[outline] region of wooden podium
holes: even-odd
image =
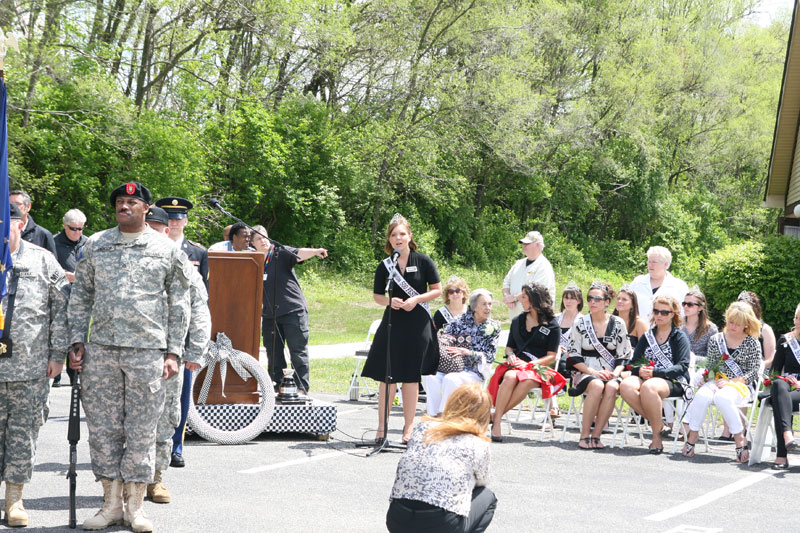
[[[234,348],[249,354],[257,360],[259,356],[262,301],[262,291],[265,256],[260,252],[235,252],[209,251],[209,305],[212,322],[211,340],[216,341],[217,332],[224,332],[231,341]],[[224,388],[225,398],[221,394],[221,379],[218,368],[214,373],[206,404],[255,404],[259,403],[258,384],[255,378],[251,378],[244,382],[229,365]],[[197,404],[199,394],[208,369],[203,369],[198,375],[193,386],[194,400]]]

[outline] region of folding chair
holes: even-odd
[[[615,410],[616,421],[612,437],[612,442],[610,446],[612,448],[616,447],[617,435],[621,422],[623,426],[623,432],[620,447],[625,447],[627,440],[628,429],[631,425],[630,421],[633,420],[636,425],[640,440],[643,445],[645,441],[643,426],[647,427],[647,422],[641,414],[635,412],[625,401],[620,394]],[[627,415],[624,411],[627,405]]]
[[[570,395],[570,404],[566,415],[564,418],[564,424],[560,441],[562,443],[564,442],[567,430],[571,428],[576,428],[579,432],[581,428],[581,412],[584,399],[584,394],[574,396]],[[571,422],[571,419],[574,412],[574,426]]]
[[[703,423],[700,430],[705,446],[705,451],[707,454],[710,450],[709,443],[718,444],[729,444],[731,441],[726,441],[716,437],[716,427],[722,425],[722,419],[715,405],[711,404],[707,412]],[[749,432],[752,426],[752,420],[757,402],[757,396],[762,386],[764,375],[765,363],[762,359],[759,366],[758,377],[754,388],[755,392],[746,404],[736,410],[741,418],[744,425],[744,429]],[[673,445],[673,454],[677,449],[677,444],[680,433],[684,431],[683,422],[686,410],[688,406],[684,406],[677,420],[679,424],[679,430],[675,433]],[[685,441],[688,441],[688,435],[684,435]],[[742,409],[745,409],[745,413],[742,413]]]
[[[378,391],[377,387],[371,387],[367,385],[365,378],[360,377],[360,369],[362,364],[366,359],[368,355],[372,340],[382,320],[378,319],[371,323],[366,336],[364,348],[355,351],[355,367],[351,379],[348,394],[350,401],[358,401],[362,393],[371,396],[376,395]]]
[[[532,425],[541,427],[541,431],[540,440],[544,440],[545,433],[549,427],[551,435],[551,439],[555,436],[554,427],[554,422],[550,412],[555,396],[545,399],[542,398],[542,393],[541,388],[535,388],[530,391],[527,396],[517,407],[517,414],[515,422],[522,424]],[[526,422],[520,420],[524,404],[530,404],[530,420]],[[543,415],[540,421],[536,421],[536,415],[538,411],[540,402],[542,403]],[[556,356],[553,368],[557,369],[561,358],[561,352],[559,351]]]

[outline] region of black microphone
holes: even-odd
[[[396,264],[401,254],[402,253],[400,249],[394,249],[391,255],[391,260],[393,264]]]
[[[220,203],[216,198],[212,198],[207,201],[208,205],[212,207],[212,208],[216,208],[219,209],[220,207]]]

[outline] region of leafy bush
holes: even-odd
[[[706,260],[703,289],[707,296],[712,320],[722,325],[725,308],[736,299],[741,290],[750,290],[759,295],[762,304],[763,320],[775,329],[777,333],[791,329],[794,310],[800,298],[800,248],[796,239],[783,236],[770,236],[761,241],[754,241],[728,246],[710,255]]]

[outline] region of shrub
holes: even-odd
[[[703,289],[707,296],[712,320],[721,325],[723,321],[724,312],[730,302],[734,301],[742,290],[749,290],[758,294],[762,301],[763,320],[774,328],[777,334],[791,329],[794,310],[800,298],[800,248],[796,239],[783,236],[770,236],[761,241],[754,241],[728,246],[710,255],[705,264]]]

